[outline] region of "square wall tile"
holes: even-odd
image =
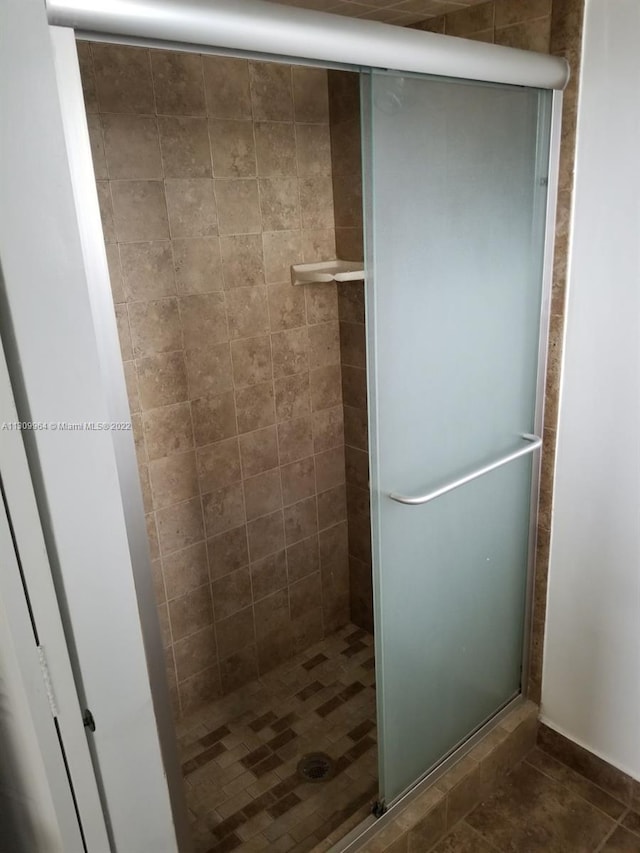
[[[262,219],[262,230],[268,231],[300,229],[300,208],[297,178],[263,178],[259,179],[260,199],[260,204]]]
[[[169,239],[169,232],[164,187],[162,181],[129,180],[131,181],[111,181],[111,192],[116,239],[121,243]]]
[[[212,178],[211,155],[207,123],[205,117],[159,116],[158,125],[164,173],[167,178]]]
[[[171,249],[172,243],[168,240],[153,242],[124,243],[119,245],[125,298],[129,302],[158,299],[176,295],[176,290]]]
[[[218,221],[215,196],[213,190],[213,181],[205,178],[194,179],[169,179],[165,182],[168,214],[172,238],[189,237],[204,237],[218,235]]]
[[[140,412],[140,401],[137,374],[135,362],[132,361],[123,363],[125,381],[129,406],[132,413]]]
[[[334,408],[326,409],[314,412],[312,421],[313,437],[313,448],[315,453],[319,453],[326,450],[340,446],[344,444],[345,438],[343,407],[339,406]]]
[[[252,119],[248,64],[247,60],[216,56],[203,56],[203,64],[207,111],[209,116],[228,119]]]
[[[368,451],[368,419],[366,410],[345,405],[344,410],[344,436],[346,444],[364,451]]]
[[[267,291],[265,287],[247,287],[243,288],[235,288],[226,292],[226,305],[230,338],[251,338],[263,334],[269,330],[269,319],[267,299]]]
[[[364,368],[353,367],[343,364],[342,369],[342,391],[345,405],[361,409],[367,409],[367,385],[366,372]]]
[[[306,229],[334,228],[334,205],[332,179],[328,176],[318,176],[316,177],[305,177],[300,179],[300,200],[302,215],[302,226]]]
[[[320,532],[319,537],[319,551],[321,568],[332,567],[339,565],[344,566],[345,574],[347,570],[348,550],[348,531],[346,521]]]
[[[204,539],[202,512],[200,498],[195,498],[161,510],[156,512],[160,549],[163,556],[188,547]]]
[[[96,180],[103,180],[108,179],[108,174],[105,155],[102,127],[102,121],[100,115],[88,113],[87,120],[94,172]]]
[[[291,121],[293,117],[292,76],[291,66],[273,63],[255,62],[249,62],[249,68],[253,116],[256,121]]]
[[[207,584],[169,602],[169,616],[174,644],[185,638],[206,627],[212,625],[213,617],[210,586]]]
[[[316,493],[314,460],[311,456],[286,465],[282,465],[280,469],[284,505],[286,506],[312,496]]]
[[[298,176],[331,176],[332,171],[331,162],[331,146],[329,128],[329,124],[296,124],[296,147]]]
[[[305,373],[308,369],[308,337],[306,328],[299,328],[271,334],[271,340],[273,364],[273,374],[276,379],[295,374]]]
[[[339,485],[317,495],[318,509],[318,529],[323,530],[348,519],[347,511],[346,490],[345,485]]]
[[[339,256],[337,253],[335,228],[322,228],[320,229],[306,229],[302,231],[303,251],[303,259],[304,263],[314,263],[332,260]]]
[[[282,550],[251,564],[251,576],[254,601],[258,601],[279,590],[284,589],[287,585],[287,561],[285,551]]]
[[[138,388],[142,410],[147,410],[188,400],[188,392],[184,356],[179,351],[174,353],[162,354],[139,359],[137,363]]]
[[[216,621],[227,618],[250,605],[252,601],[250,576],[248,568],[242,568],[213,581],[211,587],[215,619]]]
[[[271,341],[269,336],[259,336],[251,338],[231,341],[231,351],[233,367],[233,380],[237,388],[257,384],[271,379],[272,373]]]
[[[207,548],[210,578],[214,580],[249,564],[248,546],[246,525],[243,524],[237,527],[229,529],[207,540]]]
[[[296,122],[329,122],[328,79],[326,69],[294,66],[292,70],[293,74],[293,93],[295,116]]]
[[[102,115],[102,122],[105,154],[109,177],[113,179],[135,179],[140,180],[163,179],[163,172],[160,151],[158,129],[155,117],[151,116],[106,113]]]
[[[232,654],[228,657],[219,661],[221,684],[223,692],[226,693],[236,690],[244,684],[253,680],[258,676],[258,665],[256,652],[256,648],[253,644],[243,649]]]
[[[259,285],[265,283],[262,237],[258,234],[239,234],[241,235],[224,236],[220,238],[225,289]]]
[[[175,239],[172,242],[176,289],[178,293],[182,295],[213,292],[223,290],[222,266],[220,246],[220,241],[218,237],[203,238]]]
[[[199,491],[195,454],[192,450],[187,452],[178,454],[151,461],[149,465],[149,471],[154,508],[159,509],[170,506],[198,495]]]
[[[183,715],[188,715],[217,698],[222,694],[219,666],[214,666],[180,682],[177,688],[179,698],[180,708]]]
[[[323,492],[329,489],[342,484],[345,482],[345,451],[343,447],[339,447],[320,453],[315,456],[316,476],[317,492]]]
[[[125,304],[115,305],[116,322],[120,344],[121,354],[123,362],[128,361],[132,359],[132,345],[127,307]]]
[[[254,124],[250,121],[239,121],[215,119],[209,119],[209,133],[214,173],[217,178],[239,178],[256,177],[256,156],[254,136]]]
[[[253,613],[253,608],[248,606],[228,617],[217,622],[215,628],[219,655],[223,659],[236,652],[241,651],[255,644],[255,633]]]
[[[369,486],[369,460],[367,451],[348,446],[345,449],[346,478],[349,483],[363,490],[368,490]]]
[[[242,484],[238,482],[206,494],[202,498],[202,504],[205,522],[205,527],[208,540],[220,534],[244,524],[246,520]]]
[[[255,126],[255,133],[258,173],[260,177],[293,176],[297,175],[296,150],[296,140],[293,122],[257,122]]]
[[[92,43],[90,49],[93,56],[93,65],[100,112],[151,114],[154,112],[154,103],[149,51],[145,49],[115,45]]]
[[[276,418],[278,422],[290,420],[308,415],[311,411],[310,404],[309,377],[308,372],[295,375],[287,376],[274,381],[275,394]]]
[[[241,478],[240,457],[237,437],[233,437],[198,449],[197,454],[197,464],[200,486],[202,493],[210,492],[239,481]]]
[[[105,246],[110,282],[113,301],[115,305],[126,301],[122,276],[122,270],[120,258],[119,248],[117,244],[105,244]]]
[[[183,340],[177,301],[174,297],[167,299],[129,303],[129,316],[134,356],[138,358],[168,352],[183,350]]]
[[[207,349],[186,350],[185,356],[189,387],[189,392],[191,399],[220,394],[232,388],[232,381],[230,348],[228,343],[210,345]]]
[[[315,497],[311,497],[285,508],[284,513],[285,536],[287,545],[290,546],[317,533],[318,529],[317,514],[317,503]]]
[[[293,584],[290,589],[290,610],[292,619],[302,619],[316,608],[321,599],[321,584],[319,570],[309,575],[303,579]]]
[[[291,584],[310,574],[319,571],[320,566],[319,551],[319,540],[317,534],[289,546],[286,551],[289,582]]]
[[[275,424],[275,413],[273,383],[269,381],[240,389],[236,391],[236,406],[238,430],[239,433],[251,432]]]
[[[150,460],[166,457],[192,448],[194,443],[190,406],[188,401],[174,405],[169,405],[149,410],[143,416],[143,423],[144,435],[148,456]]]
[[[299,286],[294,286],[289,282],[285,284],[269,285],[268,290],[270,325],[272,333],[288,329],[299,328],[306,324],[306,308],[303,288]]]
[[[243,477],[246,478],[278,467],[278,453],[276,428],[272,426],[242,435],[239,438]]]
[[[184,296],[179,299],[180,318],[182,326],[185,349],[203,349],[212,343],[216,344],[227,341],[229,337],[226,313],[225,299],[222,292]]]
[[[268,283],[291,282],[291,265],[302,262],[303,254],[301,235],[301,231],[295,230],[293,231],[284,231],[264,232],[262,236],[264,253],[265,277]],[[304,287],[299,288],[304,294]]]
[[[309,362],[311,370],[340,364],[340,343],[339,326],[337,322],[332,322],[309,326],[308,330],[309,340]]]
[[[150,51],[156,108],[159,115],[205,115],[205,106],[202,57],[198,54],[154,49]]]
[[[281,509],[268,515],[255,519],[247,524],[249,546],[249,552],[252,562],[262,559],[270,554],[282,551],[285,545],[283,514]],[[262,630],[264,626],[261,620],[257,618],[257,629]]]
[[[204,541],[187,548],[164,556],[162,560],[162,568],[167,597],[169,599],[177,598],[208,583],[209,579],[207,553]]]
[[[173,649],[178,683],[214,665],[217,660],[217,653],[216,640],[213,626],[208,626],[173,644]]]
[[[215,188],[220,220],[220,233],[224,235],[253,234],[258,234],[262,231],[257,181],[253,179],[238,180],[224,179],[217,179]]]
[[[307,416],[283,422],[278,425],[278,443],[280,464],[285,465],[309,456],[313,453],[313,446],[311,416]]]
[[[244,481],[245,502],[248,521],[274,512],[282,507],[282,497],[280,472],[277,468]]]
[[[231,390],[217,395],[211,395],[193,400],[191,404],[191,413],[193,421],[193,436],[197,446],[207,445],[234,436],[237,432],[236,416],[234,395]]]
[[[340,405],[342,401],[341,372],[339,366],[329,366],[310,371],[310,384],[312,407],[312,411],[316,412],[322,409],[331,408]]]
[[[366,332],[364,324],[348,323],[340,322],[340,340],[341,360],[344,365],[366,368]]]
[[[81,76],[85,107],[88,114],[99,112],[92,52],[92,45],[87,42],[82,42],[76,41],[76,47]]]
[[[307,320],[309,324],[316,324],[330,322],[338,320],[338,294],[337,285],[315,284],[305,285],[303,289],[305,293],[307,316]]]
[[[148,542],[149,544],[151,559],[156,561],[160,556],[160,549],[158,536],[157,523],[155,513],[150,513],[145,516],[145,522]]]

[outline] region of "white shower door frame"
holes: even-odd
[[[96,398],[90,413],[97,419],[117,421],[129,417],[75,47],[76,36],[155,47],[237,55],[358,70],[361,65],[554,89],[552,152],[559,146],[561,91],[567,80],[566,64],[559,59],[383,25],[250,0],[219,0],[208,9],[201,3],[152,0],[116,4],[100,0],[48,0],[48,15],[39,0],[6,0],[14,39],[24,38],[20,50],[11,54],[13,66],[0,85],[7,87],[12,74],[33,77],[32,111],[50,110],[56,145],[62,128],[67,158],[50,164],[50,175],[63,197],[58,213],[62,245],[45,240],[43,250],[50,253],[49,264],[70,264],[76,293],[84,293],[74,324],[66,324],[53,306],[46,317],[37,301],[49,301],[52,279],[34,257],[25,264],[31,276],[21,277],[16,250],[30,252],[28,221],[23,215],[30,202],[10,181],[11,158],[4,164],[10,191],[3,201],[21,214],[15,218],[3,212],[14,244],[0,242],[0,261],[3,265],[11,379],[21,387],[21,417],[43,415],[56,396],[69,402]],[[96,772],[101,776],[102,806],[110,821],[112,850],[154,850],[189,851],[181,779],[176,758],[132,435],[119,433],[95,445],[93,464],[86,447],[65,447],[65,467],[59,465],[59,446],[38,436],[30,448],[30,463],[43,474],[36,487],[42,506],[54,506],[47,534],[59,550],[61,578],[67,585],[67,629],[77,652],[76,675],[95,702],[99,729],[93,741]],[[538,404],[541,424],[551,272],[557,171],[551,168],[544,267],[545,278]],[[97,597],[88,570],[108,572],[108,554],[115,547],[126,557]],[[98,493],[92,507],[68,487],[85,488],[87,466],[94,465],[92,484]],[[45,84],[53,66],[57,104],[38,96],[37,87]],[[12,148],[13,168],[22,166],[35,153],[25,136],[25,157]],[[93,549],[72,540],[85,526],[93,531]],[[67,376],[76,358],[87,357],[70,390]],[[119,677],[135,686],[127,696],[113,691]],[[40,34],[49,23],[50,44],[29,38],[32,28]],[[52,213],[56,201],[49,195],[47,229],[56,228]],[[144,791],[144,822],[134,806]],[[113,643],[115,624],[127,643]],[[67,494],[69,506],[59,507],[59,497]],[[97,504],[105,517],[94,518]]]

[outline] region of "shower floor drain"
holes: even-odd
[[[319,752],[306,754],[298,763],[297,770],[299,777],[308,782],[322,782],[332,778],[334,771],[334,763],[330,756],[324,753]]]

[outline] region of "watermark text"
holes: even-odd
[[[0,422],[0,431],[31,431],[35,432],[46,431],[57,431],[61,432],[72,431],[78,432],[91,431],[129,431],[133,428],[131,422],[124,421],[13,421]]]

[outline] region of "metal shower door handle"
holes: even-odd
[[[394,492],[388,495],[391,499],[400,503],[410,505],[422,505],[435,499],[521,457],[534,452],[542,446],[542,438],[533,434],[523,434],[521,438],[527,442],[524,446],[501,457],[495,461],[423,495],[413,497],[399,494]]]

